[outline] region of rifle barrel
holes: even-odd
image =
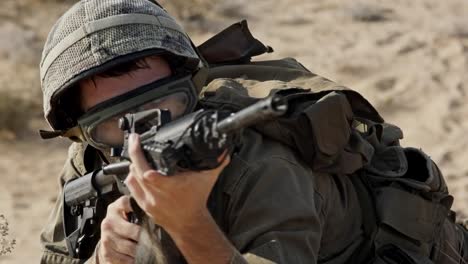
[[[127,161],[122,161],[124,162],[121,162],[110,164],[102,168],[102,173],[100,173],[96,174],[94,181],[95,187],[96,188],[100,190],[104,188],[106,186],[114,183],[114,178],[110,176],[116,175],[114,176],[116,176],[122,180],[128,175],[131,162]]]
[[[252,125],[258,122],[265,121],[274,117],[280,116],[286,113],[288,108],[287,102],[282,96],[274,95],[267,98],[263,99],[252,105],[224,119],[218,123],[217,128],[218,132],[223,133],[227,133],[247,127]]]
[[[114,184],[115,180],[113,174],[120,178],[126,177],[129,171],[130,162],[125,161],[122,162],[111,164],[104,167],[101,170],[90,173],[75,180],[68,182],[64,187],[64,195],[65,203],[69,206],[76,205],[81,203],[89,199],[96,198],[98,194],[102,192],[107,186]]]

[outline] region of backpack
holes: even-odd
[[[268,61],[251,61],[252,57],[273,51],[270,47],[266,46],[252,36],[245,20],[229,27],[200,46],[199,50],[210,67],[205,87],[201,92],[200,102],[203,107],[221,109],[236,112],[271,94],[280,94],[288,101],[290,108],[285,117],[255,125],[253,129],[292,148],[315,171],[349,176],[357,192],[363,215],[363,231],[367,242],[358,249],[348,263],[382,263],[417,264],[444,263],[455,260],[460,261],[462,252],[442,250],[448,246],[460,243],[459,236],[464,234],[466,242],[467,233],[455,224],[455,213],[450,210],[453,200],[449,193],[442,175],[436,164],[421,150],[414,148],[402,148],[398,141],[403,138],[403,132],[396,126],[385,122],[376,109],[359,93],[312,73],[293,58]]]

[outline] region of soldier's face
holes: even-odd
[[[171,72],[170,67],[166,61],[160,57],[150,57],[145,60],[148,67],[135,70],[127,74],[115,77],[104,77],[96,76],[93,78],[80,82],[81,96],[81,107],[85,112],[97,105],[112,98],[126,93],[145,85],[170,76]],[[126,113],[122,113],[99,124],[93,131],[92,136],[95,141],[103,143],[110,146],[115,146],[123,143],[123,133],[118,127],[118,119]],[[184,113],[187,101],[177,95],[173,95],[145,104],[141,110],[155,108],[166,109],[170,111],[172,116],[176,117]],[[158,89],[156,86],[154,89]]]

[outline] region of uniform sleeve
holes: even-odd
[[[317,263],[318,255],[322,233],[322,224],[323,220],[322,205],[323,198],[315,191],[314,176],[310,169],[279,157],[272,157],[249,169],[241,176],[233,188],[228,192],[230,199],[228,210],[228,237],[239,252],[234,253],[231,264],[244,263],[254,264],[273,263]]]
[[[73,144],[69,149],[67,160],[60,174],[59,181],[59,187],[57,199],[45,226],[42,231],[40,236],[40,240],[43,247],[43,253],[41,259],[41,264],[74,264],[81,263],[92,264],[96,263],[94,254],[88,261],[73,258],[68,255],[68,251],[65,240],[62,215],[63,211],[62,196],[63,184],[69,180],[78,177],[79,173],[73,161],[75,156],[80,155],[80,149],[77,145]]]

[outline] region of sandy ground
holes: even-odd
[[[468,213],[468,154],[466,150],[468,146],[468,107],[466,103],[468,94],[468,2],[464,0],[370,1],[310,0],[255,1],[237,0],[233,1],[219,1],[210,5],[207,13],[198,9],[194,11],[207,16],[206,20],[200,20],[199,16],[179,12],[196,43],[200,43],[216,31],[242,18],[247,18],[255,36],[275,49],[275,53],[261,58],[295,57],[312,71],[359,91],[371,101],[388,121],[399,125],[405,132],[404,145],[422,148],[437,162],[445,175],[452,193],[456,198],[454,209],[461,214]],[[0,256],[0,263],[33,263],[38,261],[40,254],[38,235],[56,198],[57,175],[65,158],[67,141],[43,142],[32,132],[24,132],[15,138],[12,134],[0,131],[0,169],[2,173],[0,188],[0,215],[4,215],[9,222],[9,234],[0,243],[0,247],[7,245],[9,240],[16,239],[16,247],[11,254]],[[60,12],[74,1],[30,0],[6,0],[0,12],[0,90],[14,90],[20,96],[37,104],[40,96],[36,70],[42,43],[48,30]],[[39,121],[40,115],[37,110],[26,115],[32,130],[46,125]]]
[[[0,167],[3,172],[2,183],[0,186],[0,214],[4,214],[6,218],[9,222],[10,232],[8,240],[16,239],[16,247],[11,255],[9,254],[0,258],[0,263],[37,263],[40,257],[40,246],[38,243],[38,235],[48,216],[51,206],[55,201],[57,194],[55,190],[58,186],[56,178],[61,168],[64,161],[64,144],[56,143],[47,143],[35,141],[27,141],[25,142],[3,143],[0,148],[8,152],[7,157],[2,156],[0,160]]]

